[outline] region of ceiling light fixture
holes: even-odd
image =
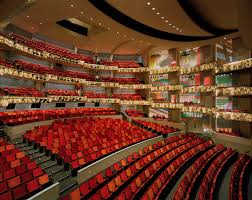
[[[172,24],[169,24],[170,27]]]
[[[158,15],[161,13],[157,12],[157,16]]]
[[[155,10],[154,6],[152,9],[153,10]]]
[[[182,32],[182,30],[179,31]]]
[[[176,28],[174,25],[173,28]]]
[[[168,20],[165,20],[166,23],[168,23]]]
[[[84,14],[83,10],[82,12],[81,10],[81,14]]]
[[[119,32],[116,32],[116,34],[119,34]]]
[[[31,16],[27,15],[26,17],[29,18]]]
[[[69,6],[74,7],[74,5],[72,4]]]
[[[103,24],[100,22],[97,24],[100,26]]]
[[[176,28],[176,30],[179,30],[179,28]]]
[[[40,22],[39,24],[42,25],[44,23]]]
[[[226,40],[226,37],[224,37],[224,40]]]
[[[91,16],[90,20],[92,21],[93,19]]]
[[[112,28],[108,27],[107,29],[110,30]]]
[[[147,5],[150,5],[152,3],[148,2],[147,1]]]
[[[163,15],[161,18],[162,19],[164,19]]]

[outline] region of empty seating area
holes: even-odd
[[[14,66],[19,69],[35,73],[44,74],[52,74],[54,75],[67,77],[78,78],[84,79],[92,81],[96,79],[95,78],[92,74],[86,74],[88,73],[74,71],[60,70],[37,64],[22,60],[17,60],[14,62]]]
[[[114,94],[113,93],[112,98],[116,98],[122,100],[143,100],[143,97],[141,95],[137,94]]]
[[[84,61],[88,63],[94,63],[94,62],[91,57],[82,54],[78,54],[71,51],[65,48],[61,47],[51,44],[41,41],[29,39],[13,33],[10,33],[9,36],[10,37],[23,44],[28,46],[29,47],[36,49],[40,51],[45,51],[52,54],[62,57],[64,57],[75,60],[80,60]]]
[[[182,156],[185,160],[189,158],[187,155],[193,156],[194,154],[211,146],[211,142],[206,142],[202,139],[194,136],[185,135],[175,136],[161,142],[149,146],[134,153],[123,159],[119,162],[114,164],[85,182],[77,189],[62,199],[64,200],[71,199],[81,199],[79,198],[90,199],[141,199],[147,189],[158,176],[161,172],[166,171],[166,176],[170,170],[166,170],[166,168],[171,165],[173,169],[176,164],[172,162],[177,160],[183,162],[178,156]]]
[[[130,117],[145,117],[143,112],[139,110],[128,109],[124,111],[126,112],[125,113]]]
[[[209,199],[213,199],[214,195],[216,195],[216,194],[214,190],[215,188],[215,184],[217,184],[220,182],[216,182],[216,180],[220,174],[221,171],[224,166],[225,168],[226,163],[235,156],[235,151],[230,148],[228,149],[220,154],[213,162],[206,172],[202,182],[198,191],[198,199],[201,200]]]
[[[20,87],[16,88],[12,87],[0,87],[0,95],[3,96],[25,96],[40,97],[44,96],[43,92],[41,92],[33,88]]]
[[[0,112],[0,122],[5,124],[9,126],[17,125],[34,122],[39,121],[55,119],[66,118],[85,116],[96,115],[115,115],[116,113],[117,112],[110,108],[67,108],[65,109],[56,109],[36,110],[24,110],[18,111],[4,112]]]
[[[100,158],[112,153],[118,150],[128,146],[156,136],[154,134],[120,119],[104,118],[77,118],[75,119],[68,119],[56,121],[51,125],[38,127],[35,128],[24,135],[24,139],[37,144],[45,150],[57,155],[59,162],[63,161],[66,169],[71,168],[73,175],[79,169],[95,161]]]
[[[16,199],[14,200],[22,199],[26,199],[35,193],[43,189],[48,186],[51,182],[49,179],[48,174],[45,173],[39,165],[38,165],[22,152],[15,148],[13,144],[9,144],[0,137],[0,166],[1,164],[0,173],[0,200],[9,200]]]
[[[84,91],[83,96],[86,96],[88,98],[109,98],[108,95],[104,94],[106,93],[101,93],[89,92],[85,92]]]
[[[137,68],[141,67],[139,64],[134,61],[102,61],[101,64],[111,66],[118,66],[120,68]]]
[[[181,131],[179,129],[172,127],[166,126],[168,125],[162,125],[157,123],[146,121],[140,120],[136,119],[138,120],[134,120],[133,123],[139,126],[155,133],[166,135],[170,133]]]
[[[230,200],[234,200],[247,199],[248,183],[248,179],[249,175],[248,171],[252,171],[250,170],[252,162],[252,158],[246,155],[240,155],[237,161],[235,162],[234,167],[232,171],[230,183],[229,188],[229,198]]]
[[[121,84],[139,84],[142,82],[137,78],[120,78],[106,77],[102,77],[102,79],[100,79],[104,82],[117,82]]]
[[[45,89],[45,93],[48,95],[57,96],[79,96],[79,95],[76,91],[66,90],[59,90],[51,89],[47,89],[46,91]]]
[[[240,137],[241,136],[239,132],[232,130],[232,128],[217,128],[216,131],[218,133],[224,134],[232,136],[236,136]]]
[[[207,151],[195,161],[191,167],[189,168],[184,177],[180,182],[175,192],[175,194],[173,198],[175,200],[184,200],[195,199],[196,193],[198,189],[197,186],[199,186],[198,182],[200,178],[200,176],[207,167],[207,165],[210,165],[212,160],[220,153],[224,151],[225,147],[222,145],[217,145],[214,147]]]

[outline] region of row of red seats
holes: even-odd
[[[217,193],[214,193],[215,185],[217,184],[216,181],[217,178],[220,173],[220,171],[231,158],[233,158],[236,153],[235,151],[230,148],[228,149],[222,153],[216,158],[208,169],[204,177],[199,189],[198,194],[198,199],[201,200],[209,199],[212,200],[215,194]]]
[[[142,111],[138,110],[131,109],[127,109],[126,111],[125,109],[126,114],[130,117],[144,117],[144,113]]]
[[[85,79],[90,81],[94,81],[95,79],[94,75],[81,72],[73,71],[61,70],[50,68],[49,67],[38,64],[37,64],[22,60],[16,60],[14,64],[17,68],[25,71],[29,71],[34,73],[45,74],[52,74],[54,75],[68,77]]]
[[[213,148],[207,151],[193,163],[193,165],[187,170],[186,174],[182,180],[180,182],[176,190],[175,194],[173,198],[175,200],[184,200],[195,199],[195,196],[197,189],[194,188],[198,185],[198,180],[200,175],[202,172],[206,167],[209,162],[210,164],[212,159],[213,160],[217,155],[225,150],[225,146],[218,144]]]
[[[155,144],[149,146],[142,149],[137,152],[133,153],[126,158],[117,163],[115,163],[111,166],[107,168],[103,171],[97,174],[82,184],[81,184],[80,188],[63,198],[68,200],[71,196],[73,200],[77,196],[83,198],[88,199],[100,188],[104,186],[119,174],[125,178],[129,178],[133,175],[132,170],[134,174],[137,168],[138,170],[140,165],[144,165],[144,159],[147,164],[147,160],[151,161],[153,159],[161,154],[161,152],[168,151],[168,149],[184,144],[188,142],[187,135],[182,136],[178,136],[172,137],[168,140],[164,140]]]
[[[165,166],[178,156],[177,154],[182,154],[191,148],[195,147],[196,152],[198,150],[197,146],[203,142],[203,140],[199,138],[191,137],[185,137],[167,144],[163,144],[156,149],[149,152],[145,152],[145,154],[134,161],[134,160],[129,163],[125,167],[118,165],[114,164],[113,167],[117,173],[113,176],[109,177],[106,183],[94,189],[93,194],[90,194],[90,199],[133,199],[135,198],[140,199],[140,195],[142,188],[149,185],[152,178]],[[74,197],[76,194],[76,197],[81,195],[85,197],[85,186],[93,181],[95,183],[95,177],[83,184],[80,188],[71,193],[69,196]],[[205,148],[204,144],[201,149]]]
[[[239,136],[241,136],[239,132],[233,131],[232,128],[218,128],[217,127],[216,132],[228,135],[235,136],[241,137]]]
[[[16,60],[13,65],[4,60],[0,60],[0,64],[1,64],[7,67],[15,67],[21,70],[27,71],[35,73],[44,74],[50,74],[59,76],[76,78],[85,79],[89,81],[94,81],[96,80],[94,75],[82,72],[72,71],[64,70],[60,70],[46,66],[29,62],[28,61],[20,60]],[[140,84],[141,82],[139,79],[135,78],[121,78],[105,77],[101,77],[101,81],[106,82],[117,82],[121,84]]]
[[[137,68],[141,67],[139,64],[134,61],[102,61],[101,64],[105,65],[114,66],[118,66],[120,68]]]
[[[120,119],[102,118],[104,119],[96,118],[79,118],[77,119],[67,119],[60,121],[55,121],[51,126],[43,126],[35,128],[24,135],[24,139],[30,142],[34,142],[49,151],[53,154],[57,154],[59,158],[63,160],[65,164],[65,169],[67,169],[69,164],[74,175],[77,170],[91,163],[98,159],[118,150],[138,142],[154,137],[155,135],[149,132]]]
[[[141,95],[137,94],[114,94],[113,93],[112,98],[115,98],[123,100],[143,100],[143,97]]]
[[[163,125],[151,122],[140,120],[134,120],[133,122],[137,124],[137,125],[146,129],[152,131],[156,133],[165,134],[165,135],[170,133],[180,131],[179,129],[172,127],[167,126],[169,125]]]
[[[59,96],[79,96],[79,95],[76,91],[66,90],[60,90],[52,89],[48,89],[44,92],[48,95]]]
[[[107,94],[103,93],[88,92],[84,92],[83,96],[86,96],[88,98],[109,98]]]
[[[252,164],[252,158],[246,155],[240,155],[238,160],[236,162],[232,171],[231,178],[229,186],[229,199],[232,200],[238,200],[247,199],[246,196],[247,196],[246,191],[247,190],[246,187],[247,187],[245,183],[244,179],[248,178],[249,175],[245,173],[247,167]]]
[[[192,146],[182,153],[176,156],[175,160],[174,160],[163,169],[161,173],[158,173],[158,176],[154,178],[151,184],[147,185],[147,186],[143,192],[144,192],[143,197],[140,199],[146,200],[161,199],[165,199],[169,193],[170,193],[171,189],[178,180],[187,169],[190,164],[191,163],[197,158],[204,153],[206,149],[213,148],[213,142],[211,141],[206,141],[202,143],[200,143],[192,144]]]
[[[3,200],[21,199],[26,198],[30,196],[35,192],[37,192],[50,184],[49,175],[44,172],[40,166],[39,166],[27,156],[26,157],[24,152],[20,152],[19,150],[15,148],[13,144],[9,144],[6,142],[1,142],[0,151],[0,166],[1,164],[0,173],[0,199]]]
[[[43,93],[39,91],[34,88],[26,88],[18,87],[20,88],[4,87],[0,87],[0,95],[4,95],[19,96],[26,96],[41,97],[45,95]]]
[[[41,41],[29,39],[19,35],[12,33],[11,34],[10,32],[9,37],[11,37],[17,41],[32,48],[36,49],[40,51],[45,51],[58,56],[63,57],[64,57],[75,60],[82,60],[88,63],[94,63],[93,59],[89,56],[81,54],[78,54],[69,50],[65,48],[61,47],[51,44]]]
[[[166,119],[164,115],[160,115],[159,114],[151,116],[154,118],[152,119],[158,120],[162,120]]]
[[[101,81],[102,80],[104,82],[117,82],[121,84],[141,84],[141,81],[139,79],[135,78],[122,78],[106,77],[102,77]]]
[[[67,118],[84,116],[101,115],[115,115],[116,111],[111,108],[66,108],[64,109],[56,109],[36,110],[26,110],[18,111],[4,112],[0,112],[0,122],[3,122],[8,125],[16,125],[34,122],[36,121],[40,121],[54,119]]]

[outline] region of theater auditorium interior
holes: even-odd
[[[4,0],[0,0],[0,200],[125,200],[252,200],[252,23],[252,0]]]

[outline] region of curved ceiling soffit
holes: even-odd
[[[111,54],[114,54],[116,50],[120,48],[122,46],[131,42],[131,40],[127,40],[125,41],[124,41],[118,44],[111,50]]]
[[[167,32],[156,29],[152,27],[146,25],[138,21],[137,21],[121,12],[112,6],[105,0],[88,0],[89,2],[99,10],[119,23],[129,28],[146,35],[157,38],[165,40],[181,42],[191,42],[195,41],[211,39],[222,35],[208,36],[192,36],[180,35]]]
[[[193,20],[193,22],[204,30],[216,36],[216,37],[225,35],[233,33],[238,31],[238,29],[223,29],[216,27],[213,25],[207,22],[203,17],[199,16],[198,12],[194,9],[192,4],[187,0],[178,0],[178,2],[180,6],[184,11],[187,15],[189,17]]]

